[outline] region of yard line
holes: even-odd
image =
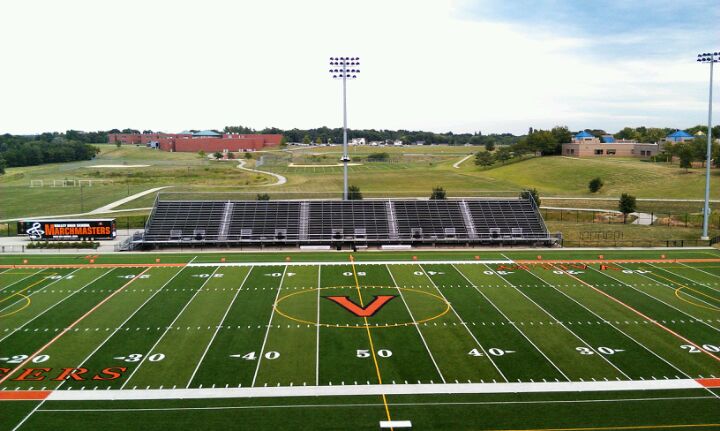
[[[472,332],[467,325],[463,325],[468,333],[476,343],[481,350],[484,356],[490,361],[493,366],[498,372],[505,382],[509,382],[509,381],[504,374],[493,360],[484,347],[475,336]],[[419,266],[427,278],[442,297],[446,303],[451,304],[432,279],[427,273],[425,269],[421,264]],[[449,306],[460,322],[464,322],[466,320],[463,320],[452,305]]]
[[[537,278],[544,282],[561,294],[586,310],[602,321],[605,322],[629,339],[677,371],[689,378],[691,378],[691,376],[681,370],[661,356],[656,353],[632,337],[608,320],[599,315],[561,290],[552,284],[546,281],[539,276],[533,273]]]
[[[29,275],[6,286],[2,288],[0,288],[0,292],[1,292],[6,289],[31,277],[38,274],[46,269],[44,268],[36,272]],[[4,273],[9,270],[13,268],[9,268],[2,272]]]
[[[7,334],[0,339],[0,343],[6,339],[10,336],[19,331],[27,325],[54,308],[55,307],[69,298],[73,296],[85,288],[92,284],[112,271],[111,269],[96,278],[88,283],[81,287],[71,294],[63,298],[20,326]],[[37,291],[27,296],[32,296],[33,294],[54,284],[62,280],[63,279],[58,279],[53,281]],[[67,275],[73,274],[79,270],[75,270]],[[7,307],[2,310],[8,309]],[[8,308],[9,307],[13,305],[12,303]]]
[[[689,278],[682,275],[654,265],[648,264],[652,267],[663,271],[681,278],[688,281],[688,282],[703,286],[715,291],[715,289],[708,285]],[[672,283],[678,284],[692,291],[702,295],[716,300],[720,300],[720,299],[714,297],[705,293],[699,291],[688,286],[685,286],[677,282]],[[706,304],[711,307],[716,307],[716,305],[707,302],[703,300],[685,292],[685,294]],[[672,280],[663,277],[656,273],[657,276],[665,279],[672,282]]]
[[[644,319],[652,323],[683,341],[697,348],[702,353],[707,354],[717,361],[720,361],[720,357],[716,356],[702,348],[697,344],[665,326],[656,320],[648,316],[636,309],[590,284],[580,279],[573,275],[569,274],[567,275],[585,285],[636,313]],[[632,288],[632,286],[621,281],[613,277],[608,274],[604,274],[588,265],[587,267],[614,280],[619,283]]]
[[[273,318],[275,313],[276,306],[279,295],[283,285],[285,275],[288,267],[287,264],[284,268],[277,291],[270,317],[267,326],[263,341],[258,358],[258,361],[251,385],[251,386],[255,386],[256,379],[258,374],[267,340],[272,323]]]
[[[714,327],[703,320],[696,317],[666,302],[661,299],[654,296],[642,290],[638,289],[631,285],[623,282],[611,276],[606,274],[609,277],[631,288],[632,289],[660,302],[693,319],[700,323],[705,325],[715,331],[720,332],[720,329]],[[662,285],[670,289],[675,290],[673,287],[647,276],[643,274],[637,274],[639,275],[661,285]],[[619,268],[628,269],[624,267],[618,264]]]
[[[179,318],[198,294],[202,291],[205,286],[213,277],[219,268],[218,266],[195,292],[192,296],[186,303],[170,324],[166,328],[162,335],[158,338],[151,348],[148,351],[146,355],[144,355],[138,364],[133,370],[123,384],[120,389],[124,389],[124,388],[132,378],[136,372],[140,369],[142,365],[150,354],[157,346],[160,342],[174,325]]]
[[[213,334],[195,368],[185,388],[189,388],[191,383],[200,367],[209,349],[221,328],[223,327],[226,318],[239,293],[242,289],[252,270],[252,267],[251,267],[242,281],[226,310],[215,330]]]
[[[681,265],[698,271],[704,273],[713,277],[720,278],[720,276],[693,266],[680,262],[676,262]],[[714,290],[719,291],[720,291],[720,290],[707,286]]]
[[[570,378],[532,341],[515,323],[511,321],[507,315],[489,299],[486,295],[453,264],[452,266],[477,292],[505,318],[507,322],[515,328],[545,359],[569,382]],[[484,265],[489,269],[491,268],[487,265]]]
[[[42,283],[47,280],[48,275],[42,279],[37,281],[2,300],[0,302],[1,303],[11,298],[16,295],[20,295],[22,298],[18,298],[16,301],[9,304],[0,309],[0,312],[3,312],[8,309],[12,307],[18,303],[29,297],[34,295],[34,294],[43,290],[47,287],[61,280],[62,277],[57,279],[33,292],[28,295],[24,295],[19,292],[23,292],[37,285]],[[72,274],[78,270],[75,270],[66,275]],[[56,273],[52,273],[50,276],[56,275]]]
[[[365,327],[369,342],[374,365],[376,372],[379,385],[382,385],[382,378],[372,337],[368,320],[366,316],[364,316]],[[360,306],[364,308],[364,304],[358,278],[354,260],[354,256],[350,255],[350,261],[355,285],[359,296]],[[387,398],[384,392],[380,394],[382,399],[388,421],[392,421],[390,411],[388,405]],[[394,428],[390,427],[391,431]]]
[[[508,281],[503,275],[497,274],[500,278],[504,280],[508,285],[512,287],[516,290],[524,297],[534,304],[560,325],[573,335],[580,341],[588,348],[594,352],[598,356],[606,362],[629,380],[631,380],[631,378],[603,355],[590,345],[583,339],[570,329],[562,322],[519,289],[513,284]],[[548,284],[546,283],[543,281],[544,284]]]
[[[322,265],[318,265],[317,297],[316,328],[316,363],[315,370],[316,376],[315,383],[317,387],[319,384],[319,372],[320,350],[320,309],[321,275],[321,271]]]
[[[16,367],[5,375],[4,377],[0,378],[0,385],[8,379],[16,372],[24,366],[36,356],[43,352],[47,348],[54,343],[66,333],[68,332],[88,316],[91,314],[113,297],[125,289],[129,285],[150,269],[149,267],[148,267],[135,277],[113,292],[102,300],[64,329],[48,342]]]
[[[415,326],[425,348],[443,383],[447,383],[435,360],[433,355],[430,350],[422,333],[420,329],[420,325],[416,323],[416,321],[407,303],[401,290],[397,284],[391,271],[388,265],[385,266],[389,274],[394,285],[397,289],[404,304],[411,318],[414,323],[413,326]]]

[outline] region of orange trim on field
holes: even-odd
[[[523,264],[561,264],[582,263],[586,264],[597,263],[599,264],[604,263],[715,263],[720,262],[720,258],[688,258],[666,259],[634,259],[567,259],[545,260],[540,261],[534,260],[513,260],[514,263]]]
[[[47,398],[51,393],[51,391],[41,391],[38,390],[34,391],[0,391],[0,400],[43,400]]]
[[[147,268],[170,267],[182,267],[186,265],[186,263],[159,263],[161,264],[153,263],[121,263],[113,264],[109,263],[107,264],[46,264],[48,265],[33,264],[0,265],[0,269],[5,268],[15,269],[18,268],[33,268],[37,269],[50,268],[66,269],[89,268],[122,268],[126,267],[135,268]]]
[[[696,381],[704,387],[707,388],[720,388],[720,378],[703,378],[701,379],[696,379]]]

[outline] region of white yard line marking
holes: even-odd
[[[316,323],[316,351],[315,378],[315,382],[316,386],[319,385],[319,374],[320,352],[320,308],[321,300],[320,296],[321,288],[321,270],[322,266],[318,265],[317,292],[317,300]]]
[[[219,268],[216,268],[195,292],[192,296],[186,303],[170,324],[167,327],[163,333],[143,357],[127,378],[120,389],[124,389],[129,382],[145,361],[164,338],[177,321],[182,315],[187,308],[204,288],[210,280],[212,280],[214,275]]]
[[[261,365],[262,359],[270,330],[275,312],[277,301],[279,297],[280,292],[282,288],[285,276],[288,267],[287,264],[284,268],[277,291],[275,299],[273,303],[271,314],[269,319],[263,341],[258,358],[258,361],[251,385],[251,386],[255,386],[256,379]]]
[[[500,313],[507,322],[511,325],[547,360],[567,381],[571,381],[571,379],[536,345],[509,317],[498,307],[470,280],[453,264],[452,266],[470,285],[474,287],[477,292]],[[491,268],[486,265],[489,270]]]
[[[481,350],[483,354],[490,362],[506,383],[509,381],[504,374],[493,360],[484,347],[475,336],[467,325],[462,325]],[[442,296],[446,303],[451,304],[432,279],[427,273],[425,269],[422,265],[418,265],[426,277],[435,288],[438,293]],[[452,305],[449,305],[451,309],[460,322],[464,322],[464,321]]]
[[[429,348],[420,328],[420,324],[414,324],[415,327],[428,354],[437,372],[443,383],[446,383],[446,380],[437,364],[437,363],[430,349]],[[395,288],[396,288],[408,312],[412,322],[416,322],[416,320],[406,301],[401,289],[399,287],[389,267],[386,264],[386,268],[390,276]]]
[[[40,287],[29,294],[24,297],[31,297],[37,293],[42,291],[46,288],[60,281],[65,277],[69,275],[73,274],[80,269],[76,269],[71,272],[65,275],[61,276],[63,278],[58,278],[45,285]],[[0,310],[0,314],[1,313],[11,308],[20,302],[26,301],[23,297],[21,297],[7,305],[3,306]],[[30,288],[34,287],[39,284],[47,280],[40,280],[33,285],[24,288],[19,290],[18,292],[23,292]],[[16,294],[12,294],[5,299],[9,299]],[[36,275],[36,273],[32,275]]]
[[[561,321],[539,304],[523,292],[512,283],[507,280],[507,278],[499,274],[496,274],[507,284],[515,289],[515,290],[541,310],[558,324],[565,329],[584,345],[586,347],[593,351],[593,352],[621,374],[629,380],[631,380],[631,378],[607,358],[599,352],[582,338],[569,328]],[[548,284],[543,281],[546,286]]]
[[[703,320],[696,317],[668,303],[657,297],[635,287],[629,284],[623,282],[613,277],[608,274],[605,274],[609,277],[621,283],[630,288],[666,305],[667,306],[689,317],[715,331],[720,332],[720,329],[714,327]],[[653,278],[649,277],[644,274],[637,274],[652,281],[656,283],[674,291],[676,289],[669,285]],[[619,264],[617,266],[623,269],[628,269]]]
[[[689,389],[703,389],[703,385],[692,379],[656,380],[563,382],[483,383],[387,384],[357,385],[310,386],[275,386],[261,387],[182,389],[90,390],[63,390],[51,392],[45,400],[51,401],[114,400],[192,399],[243,398],[340,396],[389,395],[456,394],[528,393],[585,392],[656,390]]]
[[[69,298],[73,296],[84,289],[92,284],[112,271],[114,270],[112,268],[104,273],[93,280],[84,285],[75,291],[71,294],[64,297],[57,302],[53,304],[31,319],[27,321],[20,326],[11,331],[6,335],[0,338],[0,343],[15,333],[26,327],[29,324]],[[33,294],[42,290],[62,280],[63,279],[57,279],[48,284],[27,296],[32,296]],[[75,270],[67,275],[73,274],[79,270]],[[3,311],[6,309],[5,307]]]
[[[36,272],[20,279],[2,288],[0,288],[0,292],[21,282],[40,273],[46,269],[41,269]],[[13,268],[9,268],[2,272],[4,273],[9,270]]]
[[[677,263],[688,268],[701,272],[716,278],[720,278],[720,276],[696,267],[680,262],[675,262]],[[711,289],[718,291],[720,291],[720,290],[711,287]]]
[[[608,324],[627,338],[671,367],[686,377],[690,378],[690,375],[689,375],[644,345],[612,323],[609,319],[604,318],[573,298],[571,297],[551,283],[546,281],[539,276],[533,273],[537,278],[543,281],[555,290],[578,305],[592,314],[601,321]]]
[[[705,283],[700,282],[689,278],[682,275],[678,273],[673,272],[667,269],[654,265],[651,263],[647,263],[647,265],[683,279],[688,282],[703,286],[710,289],[714,291],[720,292],[716,289]],[[708,303],[703,300],[685,292],[683,292],[694,298],[706,303]],[[712,306],[714,304],[707,304]]]
[[[196,374],[200,368],[207,354],[217,335],[224,324],[228,314],[234,303],[238,295],[242,289],[249,276],[252,271],[252,266],[246,274],[228,306],[225,311],[210,340],[207,344],[204,351],[195,368],[185,388],[189,388]]]

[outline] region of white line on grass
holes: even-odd
[[[691,376],[684,372],[661,356],[656,353],[616,326],[608,320],[599,315],[558,288],[554,285],[546,281],[539,276],[533,273],[536,277],[547,284],[561,294],[592,314],[603,322],[605,322],[616,330],[639,346],[647,351],[686,377],[691,378]]]
[[[212,280],[214,275],[219,268],[216,268],[195,292],[192,296],[186,303],[170,324],[167,327],[163,333],[148,351],[146,355],[144,355],[138,364],[130,374],[121,387],[122,390],[125,387],[149,356],[151,356],[152,351],[156,348],[161,341],[177,321],[197,295],[201,292],[209,281]]]
[[[252,270],[252,266],[246,274],[222,317],[213,334],[210,340],[207,344],[204,351],[195,368],[185,388],[189,388],[196,374],[200,368],[206,356],[218,333],[223,326],[226,318],[236,299],[238,295],[242,289]]]
[[[273,409],[344,408],[354,408],[383,407],[383,403],[354,403],[340,404],[291,404],[269,405],[233,406],[185,407],[144,408],[115,408],[99,409],[95,408],[63,409],[39,409],[38,412],[72,413],[79,412],[95,412],[99,413],[110,412],[136,412],[155,411],[232,410]],[[637,398],[597,399],[571,400],[539,400],[517,401],[479,401],[437,402],[387,403],[391,406],[420,407],[425,406],[456,406],[479,405],[511,405],[554,404],[580,404],[603,403],[649,402],[662,401],[674,401],[714,399],[710,396],[688,396],[684,397],[659,397]]]
[[[316,385],[319,385],[319,372],[320,350],[320,308],[321,270],[322,266],[318,265],[317,292],[316,330],[316,347],[315,382]]]
[[[571,380],[538,346],[515,324],[515,322],[511,321],[507,315],[498,307],[470,280],[453,264],[452,266],[470,285],[474,287],[477,292],[505,318],[507,322],[511,325],[552,365],[567,381]],[[489,270],[491,268],[486,265]]]
[[[87,287],[92,284],[99,279],[102,278],[114,269],[110,269],[90,282],[81,287],[75,291],[71,294],[64,297],[31,319],[27,321],[17,328],[16,328],[0,339],[0,343],[1,342],[20,330],[36,319],[42,316],[47,312],[51,310],[55,307],[76,294]],[[57,279],[37,290],[33,294],[40,291],[45,288],[64,279]],[[67,275],[73,274],[80,269],[76,269]]]
[[[277,291],[275,299],[273,305],[270,317],[268,322],[266,331],[260,351],[260,353],[258,357],[258,361],[251,385],[251,386],[255,386],[255,384],[261,363],[268,336],[272,323],[275,312],[277,302],[284,280],[285,275],[288,267],[287,264],[284,268]]]
[[[76,269],[71,272],[58,278],[47,284],[33,291],[29,294],[23,296],[30,297],[37,293],[42,291],[47,287],[60,281],[65,277],[69,275],[73,274],[80,269]],[[9,304],[5,306],[0,309],[0,313],[1,313],[11,308],[20,302],[26,301],[22,296],[20,298]],[[10,299],[11,298],[18,293],[10,294],[6,299]],[[18,292],[21,292],[26,289],[28,289],[31,287],[27,287],[19,290]],[[32,275],[36,275],[36,273]],[[44,276],[47,278],[48,276]],[[39,282],[36,284],[40,284]]]
[[[372,261],[356,261],[355,263],[359,265],[390,265],[403,264],[407,265],[422,264],[450,264],[454,263],[463,264],[513,264],[513,260],[454,260],[432,261],[424,261],[420,260],[416,261],[388,261],[384,260]],[[189,263],[188,266],[193,267],[238,266],[278,266],[278,262],[267,261],[269,262],[207,262]],[[316,265],[331,266],[342,266],[347,265],[347,261],[334,261],[324,262],[316,261],[312,262],[299,261],[295,262],[284,262],[283,264],[287,266],[312,266]]]
[[[688,282],[703,286],[712,290],[718,291],[709,285],[689,278],[682,275],[678,273],[673,272],[667,269],[654,265],[650,263],[646,263],[650,266],[681,278],[688,281]],[[694,298],[706,303],[707,304],[713,306],[713,304],[709,304],[701,299],[689,294],[686,291],[685,293]]]
[[[582,343],[612,367],[628,379],[631,380],[629,376],[610,361],[582,338],[569,328],[562,322],[531,298],[528,296],[512,283],[507,280],[504,276],[497,274],[507,284],[512,287],[524,297],[531,302],[559,324],[561,326],[574,336]],[[542,282],[546,285],[548,283]]]
[[[484,347],[475,336],[467,325],[462,325],[478,346],[481,350],[484,356],[490,361],[493,366],[498,372],[505,382],[509,382],[509,381],[504,374],[493,360]],[[446,303],[450,304],[451,309],[461,323],[464,321],[458,313],[438,287],[432,279],[427,273],[422,265],[418,265],[427,278],[435,288],[438,293],[442,296]]]
[[[638,289],[631,285],[623,282],[613,277],[608,274],[604,274],[609,277],[623,284],[628,287],[670,307],[674,309],[682,314],[691,318],[698,322],[703,324],[715,331],[720,332],[720,329],[714,327],[703,320],[696,317],[666,302],[661,299],[642,290]],[[637,274],[652,281],[658,284],[666,287],[674,291],[675,288],[653,278],[647,276],[643,274]],[[618,266],[623,269],[628,269],[618,264]]]
[[[701,272],[716,278],[720,278],[720,276],[717,275],[694,266],[688,265],[684,263],[680,262],[675,262],[677,263],[688,268]],[[707,286],[716,291],[720,291],[720,290]]]
[[[445,377],[443,375],[437,364],[433,355],[429,348],[423,335],[420,329],[420,325],[416,323],[414,316],[407,303],[401,289],[399,287],[389,267],[386,264],[386,268],[390,276],[395,288],[396,288],[405,306],[414,325],[429,356],[437,372],[443,383],[446,383]]]
[[[44,268],[39,270],[38,271],[20,279],[2,288],[0,288],[0,292],[1,292],[6,289],[27,279],[36,275],[45,270]],[[4,271],[3,272],[3,273],[10,270],[13,268],[9,268]]]

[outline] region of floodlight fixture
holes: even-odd
[[[710,200],[710,171],[712,151],[712,105],[713,101],[712,97],[713,83],[713,69],[714,63],[720,62],[720,52],[712,52],[699,54],[698,53],[697,62],[710,64],[709,91],[708,116],[707,149],[706,147],[706,175],[705,194],[703,216],[703,227],[702,240],[709,240],[708,228],[711,211],[709,202]]]
[[[343,167],[343,199],[348,200],[349,189],[348,180],[348,164],[350,160],[348,153],[347,130],[347,80],[356,79],[361,70],[355,68],[361,65],[358,57],[329,57],[329,64],[332,68],[328,70],[333,79],[338,79],[342,80],[343,105],[343,154],[341,160]]]

